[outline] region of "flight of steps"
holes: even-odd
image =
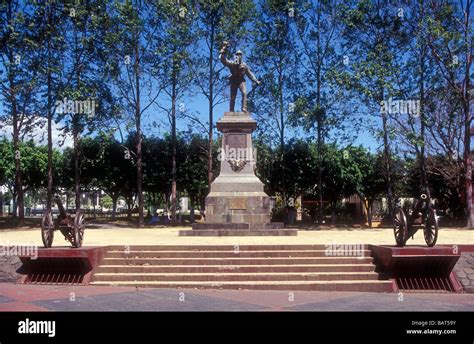
[[[91,284],[96,285],[174,288],[252,289],[275,290],[360,291],[392,292],[392,282],[385,280],[379,280],[369,250],[365,246],[363,257],[326,256],[324,245],[288,245],[194,246],[110,246],[101,263],[95,272]]]

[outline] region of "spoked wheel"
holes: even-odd
[[[429,209],[426,216],[424,230],[424,236],[426,244],[430,247],[433,247],[436,243],[438,235],[438,219],[436,214],[436,210],[432,208],[429,208]]]
[[[85,225],[85,220],[84,216],[80,210],[78,210],[75,215],[74,220],[74,234],[73,232],[74,239],[73,246],[77,248],[81,247],[82,245],[84,233]]]
[[[54,236],[54,224],[51,210],[46,210],[44,213],[41,224],[41,229],[42,239],[44,247],[49,248],[53,245],[52,244]]]
[[[393,219],[394,233],[395,238],[397,246],[402,247],[404,246],[408,238],[408,233],[407,222],[405,214],[403,210],[404,209],[398,208],[395,212]]]

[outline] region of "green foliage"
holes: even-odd
[[[113,201],[111,197],[107,195],[107,196],[101,198],[99,202],[99,203],[102,208],[111,209],[113,205]]]
[[[279,151],[279,147],[274,149],[266,145],[261,141],[256,141],[257,157],[257,174],[265,184],[267,192],[272,195],[286,193],[288,198],[296,198],[301,194],[309,191],[313,186],[315,182],[314,165],[314,157],[312,156],[311,147],[308,143],[301,140],[292,140],[285,145],[285,154],[283,158]]]
[[[18,155],[21,162],[23,182],[23,188],[25,191],[38,189],[46,186],[47,162],[47,148],[44,146],[38,146],[31,140],[20,144],[19,155]],[[5,184],[13,191],[15,176],[15,155],[12,142],[2,138],[0,141],[0,183]],[[61,166],[61,153],[55,150],[53,153],[53,162],[57,167]]]

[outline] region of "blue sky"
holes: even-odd
[[[143,123],[144,133],[147,135],[161,135],[166,132],[169,132],[170,129],[166,115],[156,106],[151,106],[145,113],[143,117]],[[197,113],[200,121],[204,123],[208,123],[208,105],[207,100],[202,94],[198,94],[192,97],[187,97],[177,103],[183,103],[187,112]],[[373,151],[374,151],[381,145],[371,134],[366,131],[360,131],[352,144],[355,145],[361,145]],[[214,112],[214,123],[222,117],[225,111],[228,111],[228,100],[224,103],[216,106]],[[192,121],[185,119],[180,119],[177,123],[177,129],[181,131],[187,130],[188,126]],[[295,136],[300,137],[306,135],[300,131],[302,130],[294,129],[289,129],[289,136]],[[240,105],[241,98],[239,93],[237,97],[236,105],[237,109]],[[153,121],[161,123],[158,129],[152,126]],[[200,127],[196,126],[195,129],[196,132],[204,133]],[[251,89],[251,83],[247,81],[247,87],[250,92]],[[162,99],[161,100],[165,106],[166,100]]]
[[[170,131],[166,115],[155,105],[152,105],[143,115],[143,127],[145,135],[152,135],[159,136]],[[184,105],[186,110],[197,114],[200,121],[204,123],[208,122],[208,108],[207,99],[203,96],[199,94],[193,97],[188,97],[181,101]],[[364,131],[359,133],[352,145],[361,145],[373,151],[380,145],[370,133]],[[46,144],[46,127],[41,128],[39,126],[34,132],[34,140],[40,143]],[[214,124],[228,109],[228,101],[223,104],[217,105],[214,111]],[[59,138],[61,122],[53,127],[53,136],[54,146],[59,149]],[[177,123],[177,129],[180,131],[186,131],[191,121],[186,119],[180,119]],[[11,126],[5,128],[0,130],[0,136],[5,136],[11,140]],[[289,136],[295,136],[300,137],[305,135],[299,130],[289,129]],[[64,146],[70,146],[73,142],[67,138]],[[194,130],[197,132],[204,133],[200,127],[196,126]],[[237,106],[240,106],[240,93],[237,99]],[[3,104],[0,104],[0,113],[4,110]],[[152,125],[153,121],[159,123],[158,127]]]

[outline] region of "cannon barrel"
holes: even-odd
[[[65,210],[60,197],[61,196],[57,195],[54,198],[54,199],[57,205],[59,211],[59,215],[60,219],[66,219],[68,216],[66,211]]]
[[[418,199],[416,203],[414,208],[414,212],[413,212],[417,217],[419,212],[420,213],[427,205],[427,195],[423,193],[423,194],[420,195],[420,199]]]

